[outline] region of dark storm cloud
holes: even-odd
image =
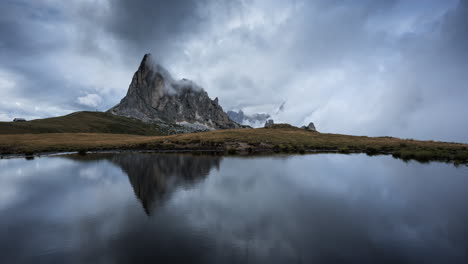
[[[430,139],[435,135],[446,140],[457,140],[467,142],[466,132],[468,128],[468,124],[463,116],[467,113],[466,102],[468,98],[468,77],[466,73],[468,66],[468,53],[465,47],[468,45],[468,1],[461,1],[456,8],[446,13],[440,21],[429,26],[424,34],[407,34],[399,40],[403,62],[391,77],[394,88],[386,94],[389,104],[382,108],[382,116],[387,117],[387,120],[397,120],[401,125],[398,131],[408,137],[415,134],[426,139]],[[393,133],[399,132],[393,129]]]
[[[66,4],[52,1],[48,2],[8,1],[3,3],[0,12],[0,74],[11,87],[2,87],[3,100],[8,94],[9,100],[0,101],[0,117],[9,119],[14,115],[33,117],[62,114],[74,110],[93,110],[97,108],[105,110],[117,102],[122,95],[113,96],[116,89],[125,90],[129,80],[134,69],[125,64],[129,62],[137,64],[144,53],[151,52],[161,55],[169,51],[170,46],[175,46],[186,30],[192,32],[197,29],[196,5],[204,3],[199,1],[113,1],[108,3],[92,1],[71,1]],[[120,78],[119,82],[109,83],[106,79],[122,72],[129,74]],[[42,111],[34,111],[31,101],[40,102],[34,107],[41,106]],[[105,71],[107,76],[100,77],[101,71]],[[57,112],[60,107],[63,111]]]
[[[283,14],[276,11],[282,7],[286,11],[290,3],[277,1],[278,6],[271,13],[267,4],[259,0],[254,9],[252,17],[259,16],[260,20],[249,21],[235,29],[235,33],[229,36],[229,45],[219,48],[219,54],[230,54],[241,47],[244,54],[249,54],[240,58],[232,57],[230,63],[235,65],[226,72],[236,72],[236,76],[219,75],[215,77],[215,87],[230,87],[227,92],[217,91],[221,94],[230,93],[232,99],[226,103],[234,108],[249,105],[254,109],[270,112],[281,102],[287,100],[284,113],[273,118],[300,126],[311,121],[320,123],[321,131],[375,135],[392,135],[432,139],[467,141],[466,132],[468,124],[463,117],[466,107],[464,102],[468,100],[466,82],[466,45],[466,1],[449,3],[445,6],[436,1],[420,2],[413,5],[403,1],[376,1],[305,1],[296,9],[292,8],[286,19],[270,22],[265,16],[280,18]],[[232,91],[244,90],[238,76],[252,80],[249,90],[263,97],[249,97]],[[242,36],[255,35],[257,41]],[[270,104],[268,108],[255,107]],[[247,56],[249,63],[244,64]]]
[[[213,0],[165,1],[100,1],[82,0],[63,1],[49,0],[45,1],[3,1],[0,11],[0,120],[6,120],[15,116],[40,117],[63,114],[71,111],[96,109],[105,110],[116,104],[125,94],[132,76],[144,53],[149,52],[177,78],[186,77],[203,86],[213,98],[218,97],[225,110],[242,109],[247,113],[268,112],[277,121],[300,125],[314,121],[320,131],[372,135],[386,135],[467,142],[468,121],[462,115],[467,112],[468,90],[466,86],[468,66],[468,27],[467,0],[435,1],[370,1],[319,0],[313,1],[258,0],[240,1]],[[277,107],[285,100],[284,111],[275,115]]]
[[[462,55],[460,56],[455,56],[467,64],[468,51],[466,48],[468,45],[468,0],[461,0],[458,7],[454,10],[447,14],[443,23],[443,30],[445,34],[445,38],[442,38],[442,41],[446,43],[450,51],[454,51],[455,55]]]
[[[106,26],[110,33],[115,35],[119,39],[123,40],[128,48],[139,56],[146,51],[154,51],[156,56],[160,56],[167,52],[169,48],[177,48],[177,42],[186,34],[193,33],[199,29],[198,27],[202,19],[197,13],[198,7],[206,3],[206,1],[185,0],[163,1],[153,1],[141,0],[133,1],[120,0],[113,1],[110,7],[110,12]]]
[[[129,1],[125,0],[104,1],[102,8],[96,8],[93,2],[78,3],[75,13],[74,23],[80,25],[78,29],[79,48],[82,53],[104,57],[115,56],[112,52],[118,52],[123,55],[125,60],[133,62],[140,59],[145,53],[152,52],[157,58],[164,58],[165,53],[175,51],[180,48],[181,41],[200,30],[200,26],[205,19],[200,11],[203,6],[208,4],[208,0],[197,1],[193,0],[156,1],[144,0]],[[100,35],[106,35],[118,44],[111,50],[104,48],[99,41]]]
[[[64,23],[64,18],[57,8],[24,1],[7,1],[2,3],[0,10],[0,73],[8,72],[10,79],[6,78],[3,73],[1,77],[7,82],[16,83],[11,87],[0,87],[0,115],[13,113],[29,116],[39,116],[43,114],[53,114],[48,110],[34,114],[33,108],[46,100],[50,102],[44,104],[43,108],[49,108],[56,112],[60,106],[70,109],[67,105],[69,102],[68,95],[73,96],[73,91],[66,91],[67,97],[56,92],[64,89],[64,83],[62,78],[55,73],[44,59],[62,49],[67,45],[67,40],[56,34],[54,24]],[[39,103],[27,105],[19,102],[26,98],[33,98]]]
[[[59,13],[51,7],[45,7],[28,3],[23,1],[7,1],[2,3],[2,8],[0,8],[0,33],[2,37],[0,41],[1,56],[9,56],[30,55],[35,53],[39,50],[46,52],[52,52],[52,49],[57,48],[62,44],[57,38],[41,36],[45,29],[43,23],[58,23],[63,22]]]

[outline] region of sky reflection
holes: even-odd
[[[430,263],[439,262],[462,263],[468,260],[468,213],[466,187],[468,183],[468,168],[439,163],[421,164],[414,162],[405,163],[387,156],[369,157],[365,155],[340,155],[332,154],[260,157],[256,158],[128,153],[98,155],[37,158],[29,161],[21,159],[0,160],[0,263],[132,263],[152,261],[182,261],[194,263],[282,263],[337,262]]]

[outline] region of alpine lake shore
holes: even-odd
[[[406,161],[411,160],[422,162],[439,161],[468,166],[468,144],[431,141],[423,141],[390,137],[377,137],[355,136],[315,132],[299,128],[286,124],[276,124],[268,128],[249,128],[218,130],[206,132],[192,133],[163,136],[153,136],[129,134],[95,133],[70,133],[4,134],[0,135],[0,154],[1,158],[16,157],[32,158],[36,156],[67,152],[72,152],[84,155],[90,152],[115,151],[131,151],[211,153],[229,155],[246,155],[284,153],[295,153],[299,154],[314,153],[365,153],[369,155],[389,155]]]
[[[285,124],[268,123],[268,127],[255,129],[244,127],[230,119],[218,102],[218,98],[211,100],[206,91],[187,79],[175,80],[167,70],[153,60],[151,54],[145,54],[131,82],[126,96],[115,106],[105,112],[93,112],[89,111],[75,112],[64,116],[26,121],[22,118],[15,120],[23,122],[0,122],[0,158],[24,156],[28,158],[40,155],[67,152],[77,152],[84,155],[89,152],[110,151],[194,152],[200,152],[232,155],[236,154],[249,155],[265,153],[269,154],[276,153],[366,153],[370,155],[384,154],[405,160],[415,160],[423,162],[440,161],[468,165],[468,144],[430,141],[422,141],[389,137],[374,137],[321,133],[311,129],[304,129]],[[198,124],[205,122],[204,130],[180,124]]]

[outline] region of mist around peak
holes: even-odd
[[[164,93],[171,95],[175,95],[185,91],[203,92],[205,90],[193,81],[185,78],[180,79],[176,80],[168,70],[156,61],[152,55],[149,53],[144,55],[142,62],[142,65],[151,72],[153,76],[157,76],[163,79],[163,83]]]

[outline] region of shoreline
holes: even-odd
[[[44,156],[65,153],[122,152],[134,151],[141,152],[176,153],[215,153],[225,155],[246,155],[284,153],[298,154],[313,153],[339,153],[343,154],[362,153],[369,155],[389,155],[404,160],[416,160],[421,162],[438,161],[459,164],[468,164],[468,144],[430,141],[423,141],[390,137],[377,137],[355,136],[314,132],[296,128],[281,128],[235,129],[166,136],[146,136],[123,134],[85,133],[55,133],[33,134],[16,134],[0,135],[0,156],[4,158]]]
[[[110,149],[104,150],[91,150],[83,152],[79,151],[68,151],[46,152],[41,152],[30,154],[12,154],[0,155],[0,159],[32,159],[42,157],[53,157],[71,155],[79,155],[83,156],[97,154],[111,154],[134,153],[148,153],[171,154],[205,154],[231,157],[235,156],[244,157],[266,156],[283,155],[333,154],[341,154],[345,155],[356,154],[364,154],[368,156],[392,156],[392,158],[401,160],[405,162],[410,161],[415,161],[421,163],[439,162],[441,163],[454,164],[455,166],[464,165],[468,167],[468,162],[457,162],[457,160],[443,159],[434,159],[402,158],[394,155],[394,153],[388,152],[380,152],[374,153],[354,151],[349,151],[345,152],[338,150],[307,149],[302,152],[285,152],[268,150],[252,152],[243,152],[229,153],[225,151],[213,149],[161,149],[157,150],[151,149]]]

